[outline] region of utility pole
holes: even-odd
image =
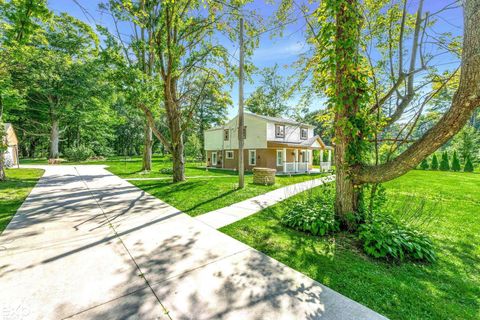
[[[238,160],[239,182],[239,189],[244,188],[244,133],[243,135],[244,127],[244,109],[243,105],[244,101],[243,83],[244,79],[244,55],[243,32],[243,17],[240,17],[239,26],[240,31],[239,40],[239,47],[240,45],[239,54],[239,100],[238,123],[238,147],[239,151]]]

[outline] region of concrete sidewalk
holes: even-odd
[[[373,311],[341,295],[284,265],[194,219],[115,176],[99,166],[47,166],[45,174],[24,203],[0,238],[0,319],[7,319],[294,319],[385,319]]]
[[[287,186],[274,190],[258,196],[242,201],[229,206],[212,211],[195,217],[198,220],[216,229],[233,223],[258,212],[266,208],[297,194],[335,180],[334,174],[329,176],[307,181]]]

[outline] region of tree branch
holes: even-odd
[[[396,158],[384,164],[372,166],[366,166],[362,165],[355,167],[352,173],[354,182],[358,184],[365,183],[376,183],[388,181],[404,174],[416,166],[429,155],[435,151],[460,131],[475,110],[480,107],[480,0],[466,0],[464,6],[465,10],[464,21],[464,37],[462,55],[462,63],[459,87],[453,98],[451,107],[443,116],[437,124],[427,131],[423,137],[414,143]]]

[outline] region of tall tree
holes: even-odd
[[[290,94],[290,86],[284,78],[278,74],[278,66],[276,63],[273,67],[267,67],[260,71],[261,80],[260,84],[245,102],[246,108],[250,112],[266,116],[279,117],[287,115],[291,108],[287,102]]]
[[[208,81],[212,81],[223,84],[225,74],[217,71],[220,64],[230,75],[231,71],[227,50],[218,40],[214,40],[214,32],[224,31],[230,37],[234,39],[236,35],[226,21],[234,15],[226,15],[223,9],[227,6],[231,8],[235,6],[218,1],[206,1],[202,2],[183,0],[174,2],[154,1],[148,1],[148,9],[142,7],[143,2],[123,1],[119,0],[110,2],[122,9],[126,20],[131,21],[156,20],[151,29],[151,41],[148,48],[155,52],[155,74],[159,78],[158,82],[162,96],[162,114],[168,131],[166,135],[156,126],[154,109],[150,105],[138,104],[146,116],[153,133],[172,155],[173,163],[173,182],[185,180],[184,139],[184,134],[191,124],[196,109],[204,97],[204,91]],[[204,80],[200,87],[200,95],[193,93],[197,90],[192,90],[193,79],[199,77]]]
[[[372,136],[372,127],[368,122],[366,115],[369,109],[369,91],[364,61],[361,56],[359,49],[361,42],[362,18],[358,1],[354,0],[322,1],[320,16],[325,24],[320,38],[326,46],[334,46],[333,55],[327,50],[322,53],[329,62],[328,68],[335,76],[327,79],[335,89],[329,97],[335,111],[335,130],[337,177],[336,213],[347,227],[355,227],[355,219],[351,219],[353,213],[359,212],[361,201],[361,185],[368,183],[379,183],[393,179],[407,172],[418,165],[420,161],[436,150],[445,143],[464,126],[473,112],[480,104],[480,56],[476,53],[480,43],[480,0],[468,0],[464,2],[464,36],[462,54],[462,65],[459,86],[449,109],[434,126],[397,156],[381,164],[370,164],[360,157],[366,140]],[[405,97],[391,114],[387,124],[401,117],[412,99]],[[421,19],[421,1],[416,16],[416,20]],[[407,97],[410,84],[407,79]],[[395,85],[391,88],[395,91],[399,88]],[[354,218],[359,216],[354,214]]]
[[[15,82],[12,78],[12,73],[18,68],[17,64],[11,62],[17,56],[22,54],[25,49],[25,45],[30,39],[31,35],[35,33],[40,27],[39,23],[46,20],[52,15],[47,7],[46,0],[32,1],[34,0],[12,0],[8,2],[1,0],[0,3],[0,181],[5,180],[4,163],[4,152],[6,148],[5,142],[3,122],[7,111],[15,107],[19,108],[24,105],[24,92],[15,87]]]

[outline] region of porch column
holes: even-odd
[[[298,170],[298,149],[295,149],[294,152],[294,169],[296,173]]]
[[[328,162],[331,163],[331,154],[332,152],[331,151],[333,150],[329,149],[328,152]]]
[[[282,152],[283,151],[282,159],[283,157],[283,172],[286,172],[286,163],[287,157],[286,157],[287,155],[286,148],[283,148]]]
[[[320,163],[324,161],[323,160],[324,151],[322,148],[320,151]]]

